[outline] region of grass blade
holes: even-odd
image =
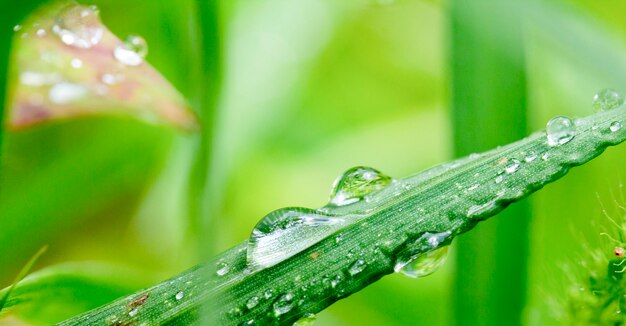
[[[474,1],[454,0],[451,5],[451,25],[452,104],[455,152],[459,156],[486,149],[523,137],[527,133],[526,80],[520,9],[512,6],[517,1],[501,1],[496,4],[489,1]],[[506,211],[502,218],[491,220],[475,231],[460,238],[458,244],[454,291],[455,316],[457,324],[484,325],[519,324],[525,303],[528,242],[528,231],[531,215],[530,205],[525,201]],[[486,125],[490,128],[475,128]]]
[[[198,320],[200,307],[209,302],[220,324],[274,324],[289,325],[309,313],[317,313],[334,302],[358,291],[393,271],[397,261],[407,252],[417,255],[439,248],[450,243],[454,237],[471,229],[479,222],[500,212],[510,204],[523,198],[566,174],[569,168],[583,164],[602,153],[607,146],[615,145],[626,140],[626,128],[609,128],[616,123],[626,123],[626,109],[601,112],[589,117],[576,120],[576,136],[565,144],[553,147],[548,146],[545,133],[539,132],[519,141],[490,151],[436,167],[411,177],[400,180],[357,203],[327,210],[340,218],[361,212],[361,218],[351,220],[323,239],[277,264],[264,269],[251,269],[247,257],[247,244],[243,243],[219,255],[208,262],[160,284],[66,321],[60,325],[98,324],[115,315],[120,323],[177,324],[189,324]],[[446,232],[449,236],[436,245],[428,247],[415,246],[426,232],[435,233]],[[146,295],[150,297],[139,306],[132,304]],[[517,163],[513,169],[506,163]],[[304,237],[293,241],[306,241]]]
[[[0,312],[1,312],[18,283],[27,275],[41,255],[42,255],[46,252],[48,248],[47,246],[44,246],[36,252],[29,260],[26,264],[21,270],[18,274],[14,282],[8,289],[0,300]]]

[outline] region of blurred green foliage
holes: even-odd
[[[319,0],[283,0],[219,1],[219,29],[223,44],[221,88],[216,116],[212,156],[219,172],[217,185],[222,198],[211,232],[218,252],[246,239],[256,222],[268,212],[283,206],[317,207],[326,201],[334,177],[351,166],[370,165],[392,176],[405,176],[454,157],[455,135],[477,136],[474,128],[490,129],[497,138],[519,122],[530,130],[542,129],[549,117],[587,115],[594,92],[605,87],[626,91],[626,5],[621,1],[533,1],[523,2],[527,121],[496,122],[453,131],[449,98],[450,72],[455,57],[449,54],[450,3],[435,0],[345,1]],[[8,285],[33,252],[46,243],[51,249],[37,264],[38,268],[68,261],[94,260],[134,267],[157,279],[183,270],[198,262],[198,245],[190,235],[197,233],[188,217],[187,187],[198,136],[179,134],[169,129],[127,120],[107,118],[84,118],[4,134],[0,187],[0,284]],[[522,314],[523,324],[557,324],[549,300],[563,296],[570,285],[561,265],[584,253],[583,241],[593,247],[606,241],[597,235],[608,221],[601,216],[596,193],[610,207],[613,189],[621,182],[626,151],[618,147],[527,200],[532,202],[528,252],[508,252],[511,261],[528,259],[527,299]],[[353,325],[464,324],[453,315],[453,275],[467,272],[453,260],[432,276],[417,280],[391,275],[318,315],[319,325]],[[121,38],[130,33],[143,35],[150,45],[149,61],[193,102],[197,95],[195,71],[198,45],[194,1],[135,1],[101,0],[92,2],[100,7],[103,22]],[[32,1],[14,2],[2,2],[2,66],[8,62],[6,55],[12,34],[6,28],[36,4]],[[499,64],[480,58],[483,65],[476,68],[498,73]],[[488,95],[493,79],[475,79]],[[483,145],[468,143],[463,151],[479,151]],[[494,16],[484,13],[470,18],[487,21]],[[507,51],[509,38],[504,34],[500,49]],[[146,284],[123,284],[129,292]],[[513,105],[493,108],[505,114]],[[472,256],[471,250],[464,249],[462,254]],[[491,140],[506,143],[505,137]],[[504,274],[492,280],[507,279]]]

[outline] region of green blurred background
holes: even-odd
[[[219,58],[221,74],[210,78],[220,89],[215,113],[211,156],[214,193],[219,193],[211,210],[216,214],[208,232],[197,230],[198,224],[190,217],[188,192],[198,136],[126,119],[84,118],[4,134],[0,188],[0,287],[7,286],[28,258],[45,243],[51,246],[35,268],[71,261],[98,261],[131,268],[140,276],[102,297],[120,295],[157,282],[193,266],[210,253],[198,252],[198,235],[210,234],[215,253],[244,241],[258,220],[272,210],[287,206],[321,207],[326,201],[334,178],[351,166],[364,165],[375,167],[394,177],[404,177],[453,158],[460,152],[485,150],[480,140],[487,132],[494,146],[511,140],[510,130],[520,126],[522,133],[543,129],[548,119],[554,115],[581,116],[592,113],[591,100],[597,90],[608,87],[626,91],[626,3],[622,1],[506,1],[504,6],[491,6],[489,1],[387,0],[358,1],[310,0],[223,0],[217,7],[220,53],[206,61]],[[455,245],[447,265],[431,276],[416,280],[392,274],[318,314],[318,325],[471,325],[477,319],[464,319],[463,300],[484,306],[482,324],[517,323],[532,325],[558,324],[551,301],[560,299],[571,285],[562,266],[585,255],[585,245],[595,246],[606,241],[598,236],[608,221],[600,215],[601,201],[610,209],[623,177],[626,149],[617,147],[519,204],[521,213],[498,216],[478,225],[471,236],[488,240],[500,264],[514,267],[518,274],[510,282],[524,285],[524,292],[507,283],[507,274],[492,275],[487,265],[483,271],[495,284],[471,283],[475,270],[456,263],[471,260],[476,251],[468,240],[457,261]],[[147,59],[193,104],[199,93],[194,61],[198,58],[196,1],[145,1],[101,0],[90,2],[99,6],[103,21],[120,39],[131,33],[144,36],[151,49]],[[456,33],[468,26],[489,37],[489,47],[477,39],[472,54],[458,51]],[[459,124],[455,96],[475,96],[472,124]],[[527,223],[518,236],[490,231],[490,224],[518,217]],[[512,312],[491,306],[480,286],[522,305]],[[491,78],[507,80],[511,61],[523,78],[523,88],[511,89]],[[521,36],[512,36],[508,24],[521,24]],[[505,12],[523,16],[521,20],[497,19]],[[7,2],[3,18],[12,16],[11,5]],[[517,120],[497,120],[493,116],[515,116]],[[498,62],[488,53],[498,53]]]

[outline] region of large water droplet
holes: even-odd
[[[218,276],[223,276],[229,273],[230,269],[230,265],[228,263],[224,262],[220,262],[217,264],[217,268],[216,273]]]
[[[53,33],[57,35],[64,44],[75,47],[82,48],[90,48],[99,43],[103,35],[103,28],[98,13],[89,7],[78,5],[70,5],[63,9],[55,19],[55,23],[52,27]]]
[[[294,298],[292,294],[290,292],[279,297],[273,305],[274,315],[279,316],[288,312],[293,308],[294,304]]]
[[[276,264],[285,259],[298,253],[337,231],[345,222],[344,218],[306,208],[284,208],[275,211],[264,217],[255,227],[248,241],[247,257],[250,264],[257,267],[268,267]]]
[[[574,138],[576,131],[575,125],[572,120],[566,117],[560,116],[551,119],[547,124],[546,131],[547,137],[547,141],[549,146],[556,146],[564,144],[570,141]]]
[[[176,293],[175,298],[177,301],[183,299],[184,297],[184,292],[182,291],[180,291]]]
[[[331,193],[330,206],[342,206],[354,203],[360,201],[367,195],[371,193],[382,189],[388,186],[394,180],[377,170],[369,167],[356,167],[348,170],[334,181],[333,189]]]
[[[446,232],[436,233],[427,232],[411,243],[398,254],[394,270],[402,273],[407,276],[415,278],[426,276],[432,273],[445,262],[447,250],[447,246],[451,240],[451,232],[447,231]]]
[[[600,111],[604,111],[616,108],[620,106],[624,103],[624,97],[618,92],[612,89],[604,89],[595,94],[592,103],[593,109]]]
[[[81,98],[87,94],[87,89],[82,85],[64,82],[56,84],[50,88],[48,94],[50,101],[56,104],[65,104],[70,103],[77,100]]]
[[[446,246],[441,248],[431,251],[419,256],[408,263],[401,268],[400,271],[403,275],[408,276],[414,278],[418,278],[426,276],[431,274],[444,264],[447,258],[448,246]]]
[[[124,44],[117,46],[114,50],[114,56],[116,60],[125,65],[132,66],[137,66],[143,63],[143,61],[148,52],[148,46],[146,41],[142,37],[134,35],[129,35]]]
[[[622,125],[619,121],[612,122],[609,128],[611,132],[616,132],[622,129],[623,126]]]

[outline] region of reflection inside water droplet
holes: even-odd
[[[134,35],[129,35],[124,44],[117,46],[114,50],[114,56],[116,60],[125,65],[132,66],[137,66],[143,63],[143,61],[148,52],[148,46],[146,41],[142,37]]]
[[[273,305],[274,315],[279,316],[288,312],[293,308],[294,304],[294,298],[292,294],[290,292],[279,297]]]
[[[354,203],[359,201],[369,194],[387,187],[394,180],[377,170],[369,167],[356,167],[348,170],[335,180],[331,194],[329,206],[342,206]]]
[[[445,262],[447,255],[447,247],[451,240],[451,232],[447,231],[440,233],[431,233],[427,232],[413,242],[407,245],[407,247],[398,254],[394,270],[412,278],[422,277],[432,273],[441,266]]]
[[[609,128],[611,132],[616,132],[622,129],[622,124],[618,121],[612,122]]]
[[[547,141],[549,146],[556,146],[565,144],[572,140],[575,136],[576,128],[572,120],[566,117],[560,116],[551,119],[548,123],[546,129]]]

